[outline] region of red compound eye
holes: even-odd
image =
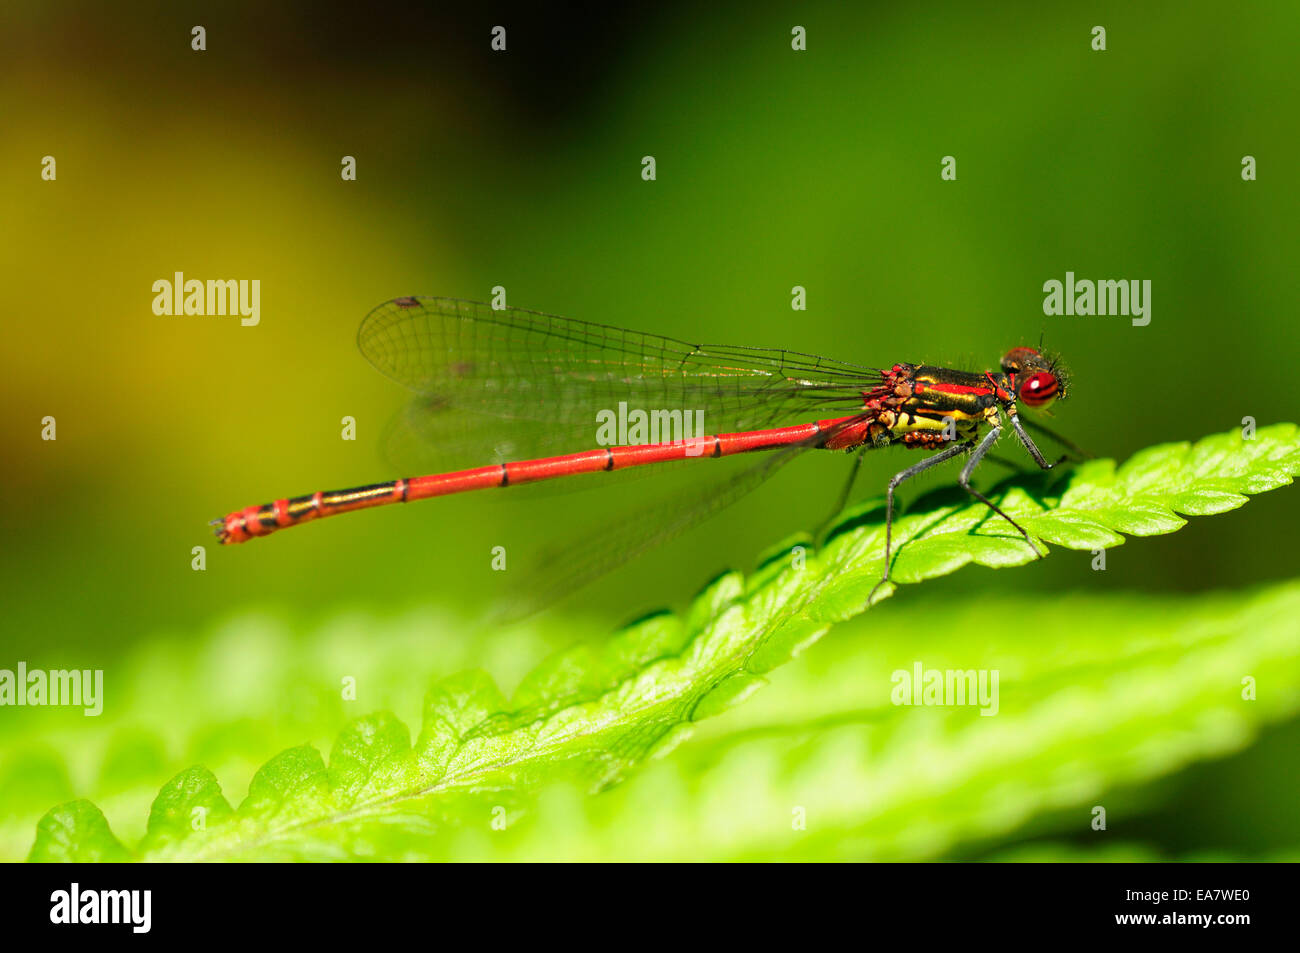
[[[1034,407],[1041,407],[1051,402],[1058,394],[1059,384],[1055,375],[1049,372],[1036,372],[1023,381],[1019,388],[1019,399],[1029,406]]]

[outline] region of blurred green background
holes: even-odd
[[[490,546],[571,524],[581,504],[563,497],[522,507],[453,499],[356,515],[229,550],[214,546],[206,520],[275,497],[392,478],[377,452],[382,429],[407,395],[368,366],[353,345],[357,323],[372,306],[400,294],[486,298],[502,284],[511,304],[695,340],[791,347],[875,366],[902,359],[991,368],[1006,347],[1045,339],[1073,368],[1074,388],[1054,424],[1096,454],[1122,459],[1145,445],[1296,417],[1295,272],[1298,212],[1294,5],[1132,4],[746,4],[607,11],[392,12],[373,5],[152,3],[110,9],[88,4],[12,3],[0,41],[0,255],[5,275],[3,531],[4,667],[107,667],[157,637],[185,639],[243,611],[270,609],[307,631],[345,608],[398,615],[432,606],[467,619],[501,595],[502,577],[489,571]],[[1005,574],[974,568],[894,596],[900,620],[993,587],[1041,594],[1094,590],[1173,594],[1294,578],[1300,557],[1288,541],[1297,527],[1295,493],[1282,489],[1234,513],[1110,551],[1104,574],[1074,551]],[[712,575],[826,515],[847,461],[829,453],[800,461],[755,495],[698,531],[588,589],[556,611],[611,627],[649,608],[682,604]],[[247,329],[231,318],[154,316],[152,283],[179,270],[189,277],[261,279],[261,325]],[[1044,317],[1042,283],[1070,270],[1080,277],[1151,279],[1152,319]],[[909,457],[889,453],[866,461],[858,494],[875,493]],[[3,711],[0,738],[40,737],[48,713]],[[464,663],[493,665],[473,653],[477,629],[469,622],[437,637],[465,640]],[[526,666],[563,641],[563,624],[550,627]],[[1195,847],[1195,837],[1168,820],[1160,838]],[[489,29],[507,25],[508,52],[489,50]],[[947,468],[913,489],[909,498],[955,478]],[[807,287],[808,312],[790,310],[791,286]],[[790,51],[793,25],[807,27],[808,52]],[[1258,159],[1258,182],[1241,181],[1242,156]],[[342,156],[356,156],[358,181],[339,179]],[[339,439],[342,416],[358,419],[358,440]],[[39,439],[44,415],[58,419],[58,441]],[[658,180],[641,180],[641,156],[656,156]],[[57,158],[57,182],[41,181],[42,156]],[[207,51],[189,49],[194,24],[207,28]],[[208,546],[206,572],[191,570],[193,546]],[[940,159],[956,157],[957,181],[940,180]],[[1107,28],[1107,51],[1091,50],[1091,27]],[[1070,619],[1034,618],[1046,638]],[[643,481],[609,493],[640,496]]]

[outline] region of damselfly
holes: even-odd
[[[938,452],[896,474],[887,485],[884,572],[877,589],[889,582],[895,490],[905,481],[959,454],[969,454],[958,484],[1017,530],[1037,555],[1042,555],[1025,529],[970,483],[973,472],[1008,425],[1039,468],[1053,468],[1025,430],[1025,423],[1074,448],[1069,442],[1018,415],[1019,404],[1040,409],[1067,396],[1067,379],[1057,360],[1027,346],[1007,351],[998,372],[973,372],[901,362],[882,370],[779,349],[705,345],[530,311],[450,298],[404,297],[385,303],[366,316],[357,335],[361,352],[378,370],[417,393],[394,439],[422,445],[440,472],[341,490],[319,492],[237,510],[212,523],[221,543],[235,544],[318,518],[377,506],[592,473],[769,451],[762,462],[699,494],[691,504],[635,513],[621,527],[606,527],[606,548],[585,547],[594,572],[606,571],[652,544],[675,535],[750,490],[790,459],[809,448],[857,453],[839,505],[843,506],[865,451],[894,445]],[[676,423],[675,414],[698,414],[707,431],[647,440],[642,429],[600,439],[601,423],[630,407],[646,418]]]

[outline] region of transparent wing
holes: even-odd
[[[553,444],[572,450],[590,446],[598,411],[618,411],[621,402],[633,410],[696,410],[704,412],[706,432],[715,433],[759,429],[776,421],[803,415],[844,416],[861,408],[863,392],[880,382],[880,371],[785,350],[691,344],[674,339],[514,308],[495,311],[487,304],[454,298],[399,298],[378,307],[365,318],[357,336],[361,352],[378,370],[422,396],[438,399],[438,406],[488,415],[498,419],[541,423]]]

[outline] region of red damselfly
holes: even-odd
[[[375,368],[418,394],[396,434],[423,446],[440,472],[341,490],[319,492],[237,510],[212,523],[222,544],[239,543],[314,519],[362,509],[490,488],[502,488],[584,474],[769,451],[762,462],[699,495],[691,506],[661,507],[632,515],[621,534],[606,526],[606,548],[583,544],[594,572],[606,571],[652,543],[675,535],[757,485],[781,465],[808,448],[858,453],[840,500],[842,508],[865,451],[895,445],[938,452],[894,475],[887,486],[885,568],[877,589],[889,581],[895,490],[901,483],[951,458],[968,453],[958,484],[1016,529],[1037,555],[1041,555],[1027,532],[970,483],[971,475],[1008,425],[1040,468],[1052,468],[1024,428],[1027,423],[1075,450],[1068,442],[1018,414],[1019,405],[1042,409],[1067,395],[1067,378],[1056,360],[1033,347],[1016,347],[1006,353],[997,372],[973,372],[906,362],[878,369],[780,349],[703,345],[536,312],[450,298],[404,297],[385,303],[366,316],[358,332],[358,347]],[[629,407],[676,426],[678,414],[700,413],[707,432],[674,431],[670,439],[652,439],[622,426],[614,439],[598,439],[600,422]]]

